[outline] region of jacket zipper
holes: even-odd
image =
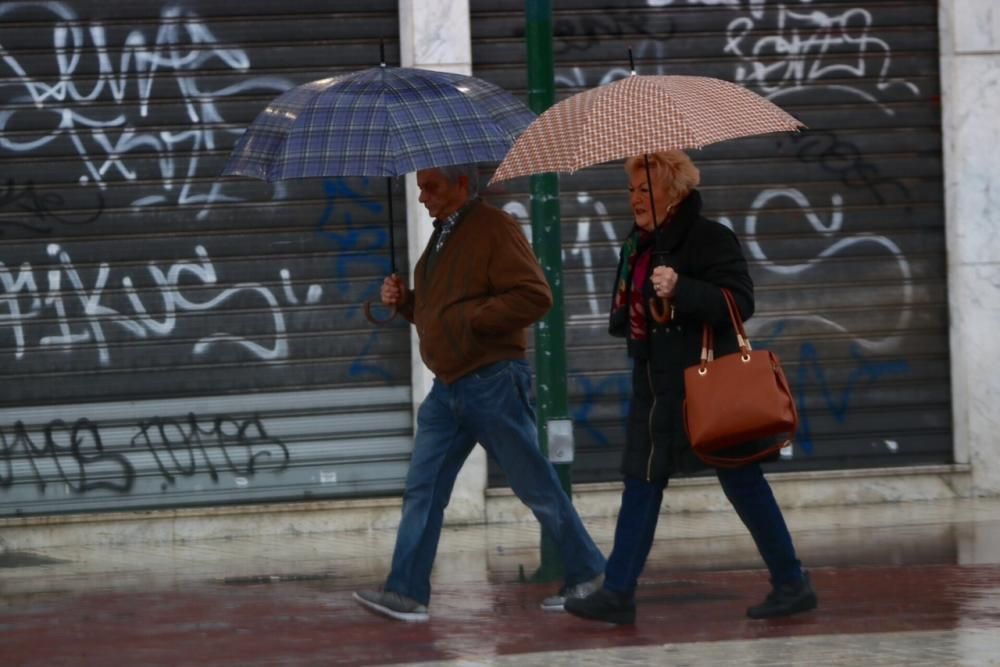
[[[649,413],[648,422],[650,445],[650,452],[647,464],[647,482],[651,482],[651,470],[655,448],[653,433],[653,417],[656,406],[656,398],[651,371],[651,366],[647,361],[647,376],[650,388],[653,398],[653,402]]]

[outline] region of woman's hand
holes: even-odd
[[[651,280],[656,296],[663,298],[671,298],[675,291],[678,279],[678,275],[672,267],[659,266],[653,269],[651,276]]]

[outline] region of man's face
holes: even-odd
[[[439,169],[425,169],[417,172],[417,184],[420,191],[419,202],[424,205],[431,217],[437,219],[443,219],[461,208],[468,198],[468,187],[467,180],[464,176],[459,178],[457,183],[450,183]]]

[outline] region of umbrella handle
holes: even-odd
[[[662,298],[649,298],[649,305],[651,316],[658,324],[665,324],[670,322],[673,317],[673,307],[669,299],[660,297]]]
[[[382,325],[386,324],[394,319],[398,313],[395,306],[389,306],[391,314],[386,319],[379,319],[372,314],[372,301],[369,301],[364,304],[364,313],[367,320],[371,323],[377,325]]]
[[[372,314],[372,304],[375,302],[369,301],[364,304],[364,313],[367,320],[371,323],[377,325],[381,325],[386,324],[394,319],[398,313],[398,309],[396,305],[390,305],[386,306],[390,309],[390,315],[384,319],[379,319]],[[395,270],[393,270],[391,277],[398,280],[398,276]]]

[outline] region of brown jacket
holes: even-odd
[[[542,317],[552,305],[551,291],[529,244],[516,221],[506,213],[477,199],[463,215],[437,255],[429,263],[429,253],[436,239],[434,234],[414,270],[414,289],[409,291],[400,313],[417,326],[422,360],[440,380],[450,384],[476,369],[498,361],[525,358],[527,343],[526,328]]]

